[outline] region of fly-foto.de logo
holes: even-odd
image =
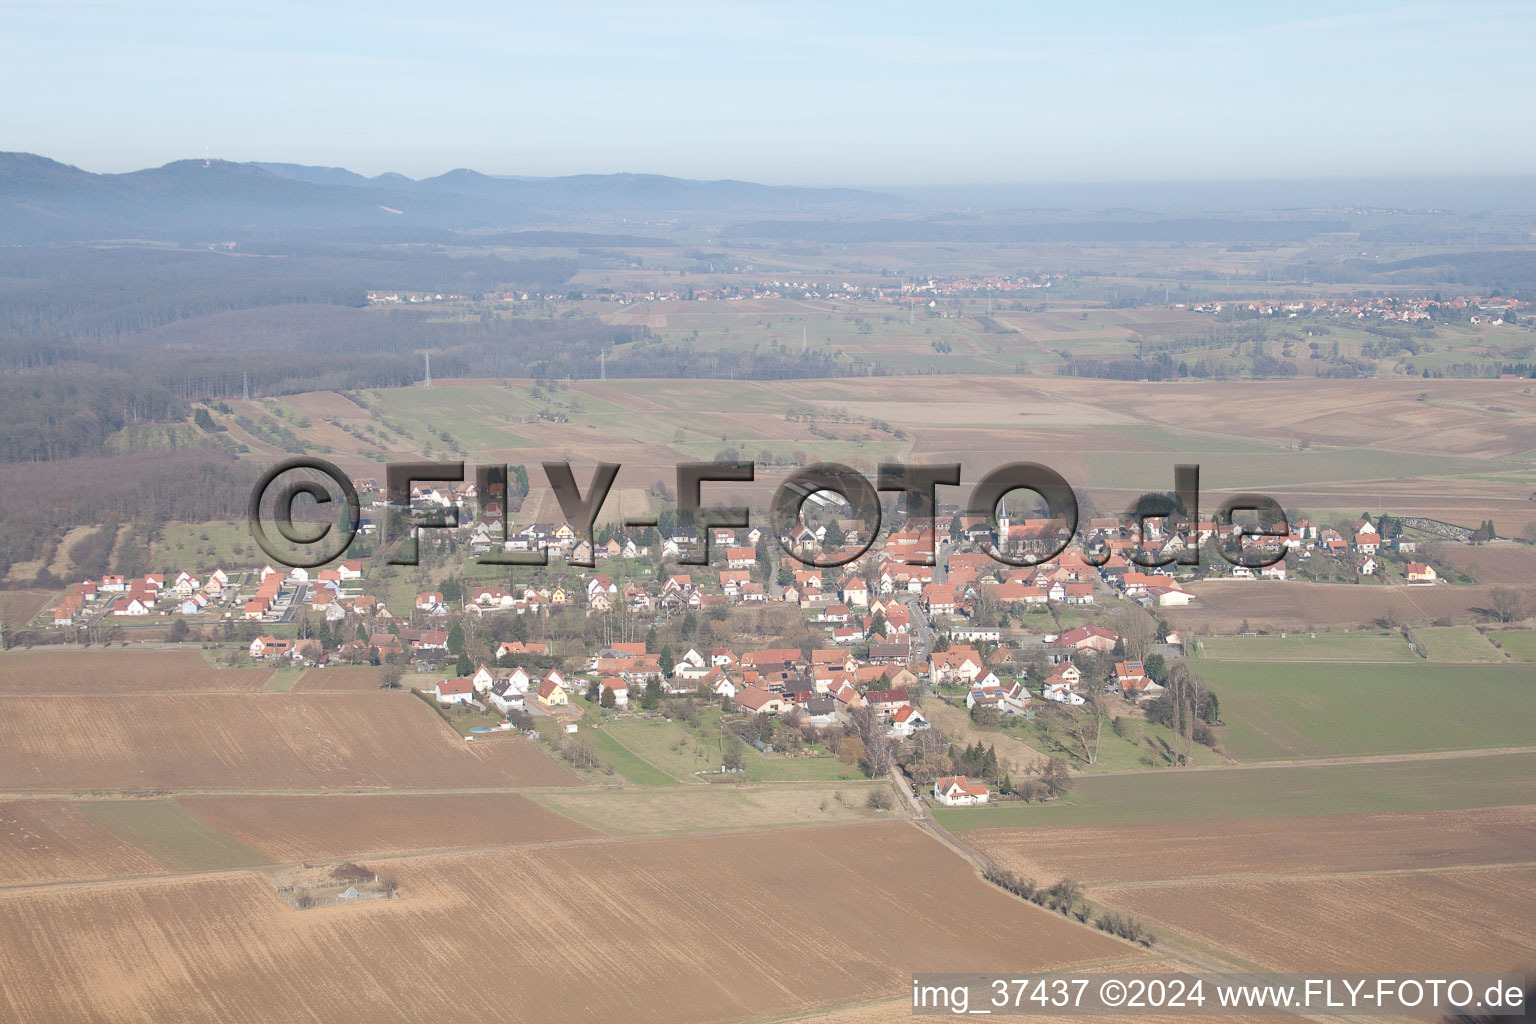
[[[768,509],[769,531],[787,554],[807,566],[822,568],[850,564],[867,552],[881,532],[881,492],[899,494],[905,523],[927,540],[925,549],[904,556],[908,564],[933,565],[938,488],[962,485],[960,464],[881,463],[873,479],[843,464],[819,463],[793,473],[778,484]],[[288,567],[314,568],[344,556],[364,522],[357,486],[338,466],[321,459],[300,456],[271,467],[254,486],[247,511],[253,538],[270,559]],[[1145,493],[1119,518],[1139,543],[1155,519],[1161,535],[1182,536],[1183,542],[1150,552],[1137,542],[1129,560],[1140,566],[1199,565],[1202,541],[1215,537],[1217,554],[1232,564],[1256,569],[1282,560],[1289,528],[1284,509],[1267,494],[1231,494],[1205,523],[1199,519],[1199,466],[1175,465],[1173,491]],[[1056,471],[1038,463],[1012,462],[988,471],[972,488],[962,515],[986,523],[979,546],[997,562],[1020,567],[1049,562],[1076,541],[1087,565],[1104,565],[1111,553],[1102,536],[1079,531],[1079,501],[1071,485]],[[419,485],[466,484],[464,462],[411,462],[387,466],[384,539],[388,564],[419,565],[419,536],[422,530],[456,530],[462,522],[460,503],[422,498],[442,493]],[[708,565],[712,529],[751,529],[751,508],[704,503],[705,484],[755,483],[755,464],[748,462],[708,462],[676,465],[676,518],[695,538],[676,558],[683,565]],[[578,484],[569,462],[546,462],[541,466],[564,520],[566,563],[593,568],[593,530],[622,466],[616,463],[598,463],[585,489]],[[472,494],[485,522],[497,524],[501,535],[477,560],[486,565],[548,565],[548,549],[512,550],[504,515],[509,469],[506,465],[475,465]],[[861,523],[860,542],[831,552],[801,542],[806,502],[846,506],[846,519]],[[1043,507],[1020,531],[997,513],[1006,498],[1019,491],[1031,492]],[[635,529],[656,528],[660,517],[630,515],[620,525]]]

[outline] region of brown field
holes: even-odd
[[[0,655],[0,694],[40,694],[85,695],[257,691],[272,676],[272,668],[216,669],[196,650],[144,650],[102,649],[11,652]]]
[[[37,590],[0,590],[0,621],[3,621],[9,630],[25,626],[52,598],[58,596],[52,592]],[[50,614],[49,623],[53,620]]]
[[[1332,626],[1377,624],[1390,610],[1403,623],[1424,623],[1439,618],[1480,619],[1489,602],[1488,587],[1419,586],[1415,587],[1264,581],[1199,581],[1187,588],[1197,598],[1189,607],[1160,609],[1160,613],[1177,628],[1192,629],[1199,633],[1236,632],[1244,620],[1257,627],[1273,630],[1317,629]],[[1536,588],[1524,587],[1528,594],[1536,597]]]
[[[1535,958],[1530,937],[1536,924],[1536,867],[1525,866],[1273,879],[1198,880],[1189,884],[1159,883],[1090,889],[1090,897],[1144,919],[1155,928],[1165,926],[1270,969],[1290,971],[1413,972],[1436,971],[1529,971]]]
[[[862,1004],[821,1013],[781,1019],[814,1024],[908,1024],[913,1020],[911,1000],[909,996],[905,999]],[[1145,960],[1132,964],[1090,968],[1072,973],[1089,976],[1110,972],[1118,975],[1187,973],[1189,966],[1173,962]],[[1089,1014],[1057,1015],[1030,1011],[1028,1015],[1029,1021],[1041,1024],[1117,1024],[1125,1019],[1124,1015],[1093,1015]],[[1273,1019],[1255,1016],[1202,1015],[1201,1019],[1222,1024],[1273,1024]],[[1168,1015],[1144,1015],[1137,1013],[1135,1019],[1146,1024],[1169,1024],[1190,1018]]]
[[[601,834],[560,816],[515,793],[464,794],[182,797],[178,802],[210,826],[264,852],[280,861],[349,857],[391,852],[551,842],[594,837]]]
[[[131,874],[160,871],[161,865],[92,823],[72,804],[58,801],[28,800],[0,803],[0,885]]]
[[[779,1019],[787,1023],[793,1021],[805,1024],[910,1024],[914,1019],[910,999],[870,1004],[834,1011],[826,1014],[804,1015]],[[1127,1018],[1123,1015],[1100,1015],[1081,1013],[1065,1016],[1028,1012],[1028,1020],[1033,1024],[1119,1024]],[[1214,1024],[1273,1024],[1274,1017],[1204,1014],[1197,1019]],[[1173,1024],[1190,1019],[1186,1016],[1150,1015],[1137,1014],[1134,1019],[1140,1024]],[[1186,969],[1168,967],[1160,973],[1179,973]]]
[[[1536,547],[1520,544],[1498,544],[1490,546],[1448,545],[1443,546],[1443,555],[1452,567],[1484,584],[1509,586],[1530,585],[1536,578]],[[1536,521],[1536,504],[1530,509],[1530,518]]]
[[[382,679],[380,667],[359,665],[355,666],[331,666],[321,669],[310,669],[305,671],[296,682],[293,688],[295,692],[371,691],[380,689]]]
[[[1268,876],[1311,873],[1376,871],[1524,863],[1536,860],[1536,805],[1452,811],[1231,820],[1143,825],[988,829],[966,832],[966,839],[1001,865],[1048,883],[1067,876],[1088,884],[1136,882],[1211,876]]]
[[[121,790],[152,788],[207,790],[212,789],[461,788],[579,784],[579,779],[524,739],[469,744],[459,739],[419,699],[404,693],[350,694],[273,694],[0,697],[0,748],[8,752],[0,762],[0,791]]]
[[[915,827],[889,824],[658,840],[600,841],[555,849],[449,854],[368,863],[399,878],[399,899],[308,911],[291,911],[256,874],[226,874],[0,893],[0,949],[27,949],[0,974],[0,1015],[16,1020],[381,1021],[693,1021],[753,1019],[903,995],[913,970],[1041,970],[1137,958],[1135,948],[1000,893],[980,880],[963,860]],[[507,961],[490,970],[474,969],[501,951]]]

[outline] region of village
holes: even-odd
[[[901,768],[927,799],[946,807],[1060,795],[1068,764],[1082,765],[1088,748],[1083,720],[1171,719],[1165,687],[1190,643],[1162,617],[1165,609],[1190,607],[1204,579],[1277,581],[1325,578],[1318,566],[1365,581],[1432,587],[1443,580],[1419,549],[1476,539],[1472,530],[1381,516],[1321,527],[1300,516],[1267,537],[1235,523],[1164,517],[1091,517],[1071,537],[1058,519],[972,516],[943,509],[933,525],[909,520],[875,545],[837,499],[813,501],[792,533],[772,539],[759,529],[669,527],[626,531],[606,525],[589,541],[566,521],[506,528],[498,501],[479,503],[473,484],[458,488],[419,486],[411,494],[412,511],[461,510],[457,529],[431,531],[430,557],[441,563],[469,556],[463,575],[436,569],[436,587],[393,607],[371,579],[391,572],[367,559],[341,560],[319,569],[273,567],[104,577],[69,585],[50,622],[61,638],[120,640],[123,626],[161,625],[166,641],[216,641],[242,662],[320,670],[333,666],[378,666],[382,686],[412,688],[469,741],[516,733],[550,743],[555,753],[601,771],[602,755],[581,732],[625,716],[692,719],[695,740],[708,740],[696,709],[711,713],[719,748],[698,776],[740,774],[745,749],[770,757],[821,757],[873,777]],[[998,727],[1039,729],[1058,754],[1028,767],[1034,778],[1014,780],[979,739]],[[547,552],[547,565],[507,571],[473,561],[493,549]],[[1267,543],[1284,556],[1257,570],[1229,563],[1216,549]],[[964,717],[967,746],[957,747],[953,721],[935,728],[935,702]],[[1206,725],[1219,721],[1214,699],[1201,690],[1199,716]],[[374,479],[359,479],[377,509],[393,514]],[[816,568],[815,556],[863,551],[841,566]],[[711,565],[678,564],[707,544]],[[592,561],[600,572],[559,563]],[[1189,731],[1214,744],[1206,727]]]

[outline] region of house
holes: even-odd
[[[474,690],[483,693],[487,691],[495,684],[496,680],[494,676],[485,665],[481,664],[470,678]]]
[[[1373,556],[1379,549],[1381,538],[1373,529],[1368,533],[1356,533],[1354,540],[1354,546],[1360,553]]]
[[[1160,586],[1148,588],[1146,592],[1148,598],[1155,600],[1159,606],[1166,607],[1172,606],[1177,607],[1187,606],[1194,599],[1194,595],[1183,590]],[[1283,566],[1279,578],[1284,579]]]
[[[1067,662],[1056,667],[1042,682],[1042,697],[1060,703],[1081,704],[1085,703],[1085,699],[1072,691],[1081,680],[1081,673],[1074,664]]]
[[[1438,575],[1433,567],[1423,562],[1409,562],[1406,568],[1406,577],[1409,582],[1432,583],[1438,580]]]
[[[1138,701],[1155,697],[1163,691],[1163,687],[1156,683],[1145,672],[1143,664],[1140,660],[1129,660],[1116,663],[1114,668],[1116,680],[1125,699]]]
[[[439,704],[448,705],[459,703],[467,704],[473,701],[474,689],[470,678],[450,680],[446,679],[440,680],[435,686],[432,693]]]
[[[892,715],[902,707],[910,705],[910,694],[904,687],[890,690],[870,690],[865,693],[865,701],[878,712],[883,715]]]
[[[890,733],[891,738],[908,738],[920,729],[929,727],[929,723],[919,709],[909,704],[904,704],[898,708],[892,718]]]
[[[971,647],[965,645],[953,646],[945,651],[932,653],[930,657],[930,680],[936,684],[956,681],[968,685],[980,677],[984,670],[982,659]]]
[[[614,707],[627,707],[629,699],[629,692],[628,685],[621,677],[607,677],[602,679],[600,684],[602,691],[612,694],[612,699]]]
[[[1060,634],[1047,645],[1060,651],[1091,650],[1101,653],[1112,651],[1118,639],[1118,635],[1109,629],[1095,625],[1084,625]]]
[[[777,714],[783,711],[785,706],[783,698],[754,684],[741,689],[734,699],[745,710],[755,713]]]
[[[934,782],[933,798],[945,806],[968,806],[987,803],[989,796],[989,790],[983,783],[971,784],[964,776],[941,777]]]
[[[497,647],[496,656],[498,661],[504,657],[514,656],[522,654],[526,655],[547,656],[549,652],[548,643],[530,643],[515,641],[503,642]]]
[[[1377,563],[1374,558],[1367,556],[1357,564],[1357,572],[1361,575],[1374,575],[1377,568]]]
[[[921,600],[925,608],[930,616],[954,615],[958,607],[958,598],[954,587],[946,584],[931,583],[923,588]]]
[[[563,686],[552,678],[546,678],[539,688],[537,694],[539,702],[547,707],[562,707],[567,706],[569,702],[567,693]]]
[[[289,641],[270,636],[263,635],[256,638],[251,642],[249,649],[250,658],[259,659],[278,656],[286,653],[292,648]]]

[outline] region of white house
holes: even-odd
[[[889,734],[890,738],[909,738],[920,729],[929,727],[929,723],[918,708],[908,704],[899,707],[893,716]]]
[[[945,806],[971,806],[988,802],[989,790],[983,783],[972,784],[963,776],[937,778],[934,784],[933,793],[934,799]]]
[[[436,684],[433,690],[434,696],[438,703],[445,705],[450,705],[458,703],[470,703],[475,695],[471,679],[457,679],[453,680],[443,679]]]

